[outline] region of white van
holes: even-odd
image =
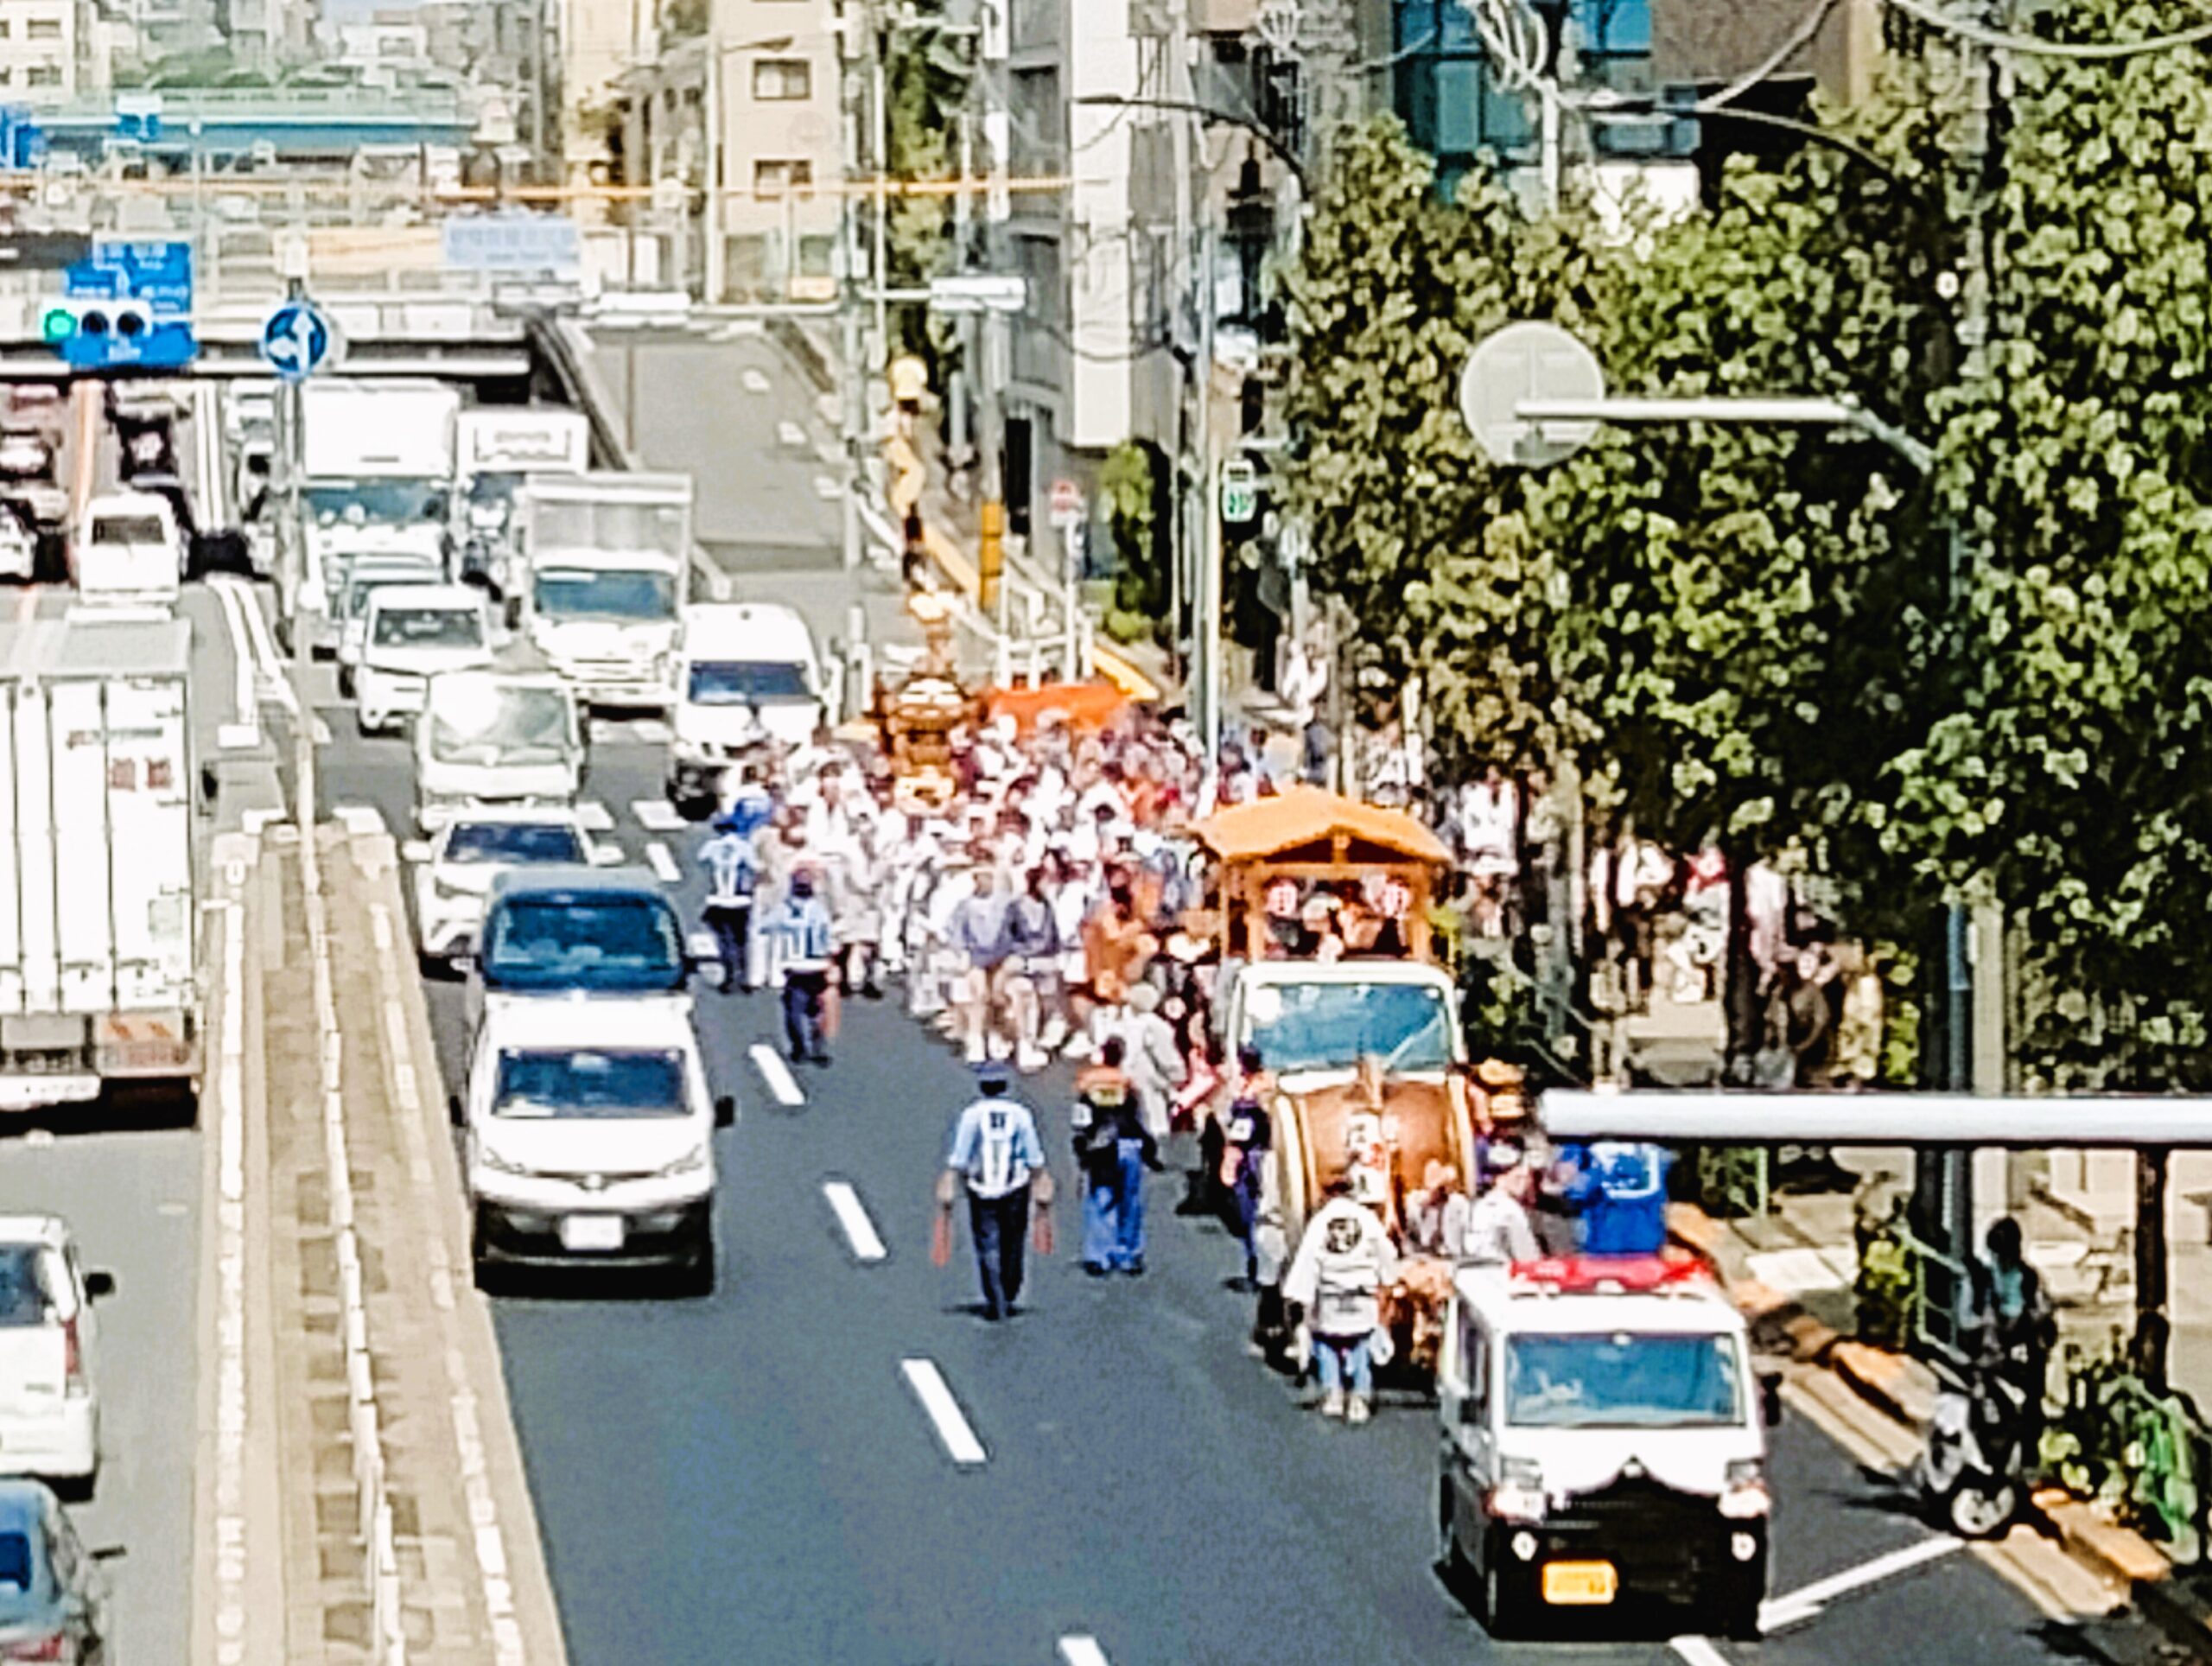
[[[1441,1436],[1436,1512],[1442,1561],[1478,1593],[1478,1616],[1495,1636],[1510,1634],[1534,1609],[1609,1606],[1629,1595],[1694,1605],[1712,1617],[1706,1628],[1735,1638],[1756,1638],[1767,1580],[1770,1510],[1764,1429],[1778,1415],[1777,1383],[1755,1377],[1745,1319],[1700,1264],[1650,1258],[1578,1257],[1458,1270],[1437,1372]]]
[[[86,601],[128,604],[170,604],[178,598],[187,560],[186,543],[172,506],[159,494],[126,491],[91,497],[80,515],[73,542],[73,569],[79,593]]]
[[[723,771],[742,751],[767,739],[794,747],[810,741],[824,716],[823,674],[810,631],[797,610],[784,605],[714,603],[687,607],[683,620],[667,797],[677,805],[719,797]]]
[[[690,1014],[683,1004],[651,997],[597,1001],[526,1000],[497,1003],[486,1012],[473,1047],[465,1099],[456,1096],[449,1108],[463,1134],[474,1260],[480,1284],[499,1267],[669,1269],[696,1294],[710,1292],[715,1278],[714,1134],[736,1120],[733,1097],[712,1098]]]
[[[391,728],[400,715],[423,710],[429,678],[443,672],[488,668],[493,661],[492,624],[487,600],[482,590],[465,585],[399,585],[374,589],[369,600],[359,665],[354,675],[359,723],[364,734]]]

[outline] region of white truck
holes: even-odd
[[[514,600],[531,645],[587,705],[667,711],[674,703],[677,642],[692,542],[694,487],[690,475],[599,472],[573,477],[537,479],[520,496],[521,544],[528,580]]]
[[[70,557],[73,579],[80,599],[89,603],[162,608],[173,606],[179,596],[186,559],[185,537],[170,502],[156,493],[125,491],[93,496],[86,501],[71,539]]]
[[[92,619],[83,616],[0,625],[0,1110],[20,1110],[95,1099],[106,1081],[194,1085],[200,1066],[200,992],[196,972],[192,751],[188,709],[190,624],[173,619]]]
[[[797,610],[779,604],[704,603],[683,610],[667,794],[674,804],[709,804],[720,797],[725,770],[744,750],[769,739],[793,747],[809,741],[824,717],[823,670],[810,631]]]
[[[582,784],[587,748],[575,700],[566,683],[549,674],[457,670],[431,677],[414,734],[418,823],[426,833],[435,833],[463,808],[496,804],[569,806]]]
[[[460,556],[460,576],[485,582],[503,595],[511,582],[518,536],[516,499],[523,486],[533,478],[582,474],[590,466],[588,418],[576,411],[551,407],[492,405],[464,409],[454,416],[455,487],[452,531]]]
[[[454,467],[452,423],[462,401],[458,389],[430,380],[376,382],[317,379],[302,389],[305,526],[304,572],[295,593],[288,574],[280,571],[280,622],[295,639],[325,655],[335,649],[334,606],[352,560],[368,555],[416,554],[443,575],[447,538],[446,518]]]

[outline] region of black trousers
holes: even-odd
[[[1010,1312],[1019,1297],[1023,1282],[1025,1243],[1029,1212],[1029,1192],[1026,1186],[997,1199],[984,1199],[969,1192],[969,1218],[986,1316],[995,1319]]]
[[[724,990],[742,987],[750,989],[749,944],[752,909],[749,902],[733,904],[708,903],[703,913],[704,923],[715,938],[722,963],[721,986]]]

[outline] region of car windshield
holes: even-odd
[[[92,540],[97,544],[126,546],[162,545],[170,540],[161,519],[151,516],[101,516],[94,518]]]
[[[484,624],[480,612],[474,608],[399,607],[378,609],[373,622],[373,645],[379,646],[410,648],[479,648],[484,645]]]
[[[503,686],[488,683],[473,683],[462,688],[435,687],[430,701],[429,754],[435,761],[451,765],[557,764],[572,760],[580,752],[570,703],[562,692],[552,688]]]
[[[500,1117],[555,1119],[682,1117],[688,1110],[683,1057],[675,1051],[621,1050],[618,1051],[510,1050],[500,1052],[493,1115]]]
[[[735,662],[696,662],[690,666],[686,694],[688,703],[702,706],[753,704],[777,701],[811,701],[805,668],[798,663]]]
[[[327,515],[335,518],[346,518],[348,511],[358,507],[363,518],[371,522],[405,524],[435,519],[432,499],[437,489],[431,482],[395,478],[307,485],[303,493],[309,512],[318,519]]]
[[[442,860],[456,865],[499,864],[516,866],[581,863],[588,858],[577,830],[563,823],[482,822],[456,823],[448,834]]]
[[[550,569],[538,574],[534,588],[534,601],[539,614],[554,618],[600,618],[647,621],[671,620],[676,615],[677,600],[675,579],[667,574],[643,571],[589,571],[575,569]]]
[[[1452,1059],[1451,1015],[1444,990],[1425,982],[1319,982],[1269,983],[1254,988],[1247,1004],[1251,1040],[1259,1046],[1269,1069],[1278,1073],[1351,1067],[1365,1056],[1377,1056],[1395,1071],[1434,1071],[1446,1068]]]
[[[42,1251],[35,1244],[0,1244],[0,1329],[34,1327],[46,1324],[49,1307]]]
[[[1742,1421],[1740,1365],[1736,1339],[1726,1334],[1622,1334],[1518,1335],[1509,1338],[1506,1348],[1505,1387],[1508,1421],[1514,1425],[1554,1428],[1717,1427]]]
[[[508,898],[495,905],[486,929],[481,965],[486,988],[520,991],[559,989],[604,993],[666,992],[682,988],[686,973],[683,936],[674,909],[663,898],[634,894],[584,893]]]

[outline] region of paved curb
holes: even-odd
[[[1669,1235],[1713,1266],[1751,1325],[1755,1341],[1804,1364],[1828,1370],[1867,1404],[1910,1431],[1919,1427],[1904,1402],[1908,1360],[1895,1353],[1843,1337],[1805,1312],[1794,1299],[1753,1279],[1728,1279],[1717,1251],[1726,1229],[1696,1205],[1677,1203],[1669,1206]],[[2139,1610],[2194,1658],[2212,1660],[2212,1606],[2174,1578],[2173,1566],[2155,1544],[2134,1530],[2102,1518],[2091,1505],[2057,1487],[2044,1487],[2034,1495],[2036,1507],[2055,1532],[2063,1548],[2076,1564],[2129,1590]]]

